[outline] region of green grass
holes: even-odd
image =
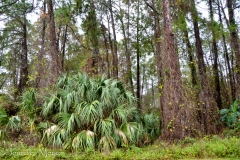
[[[130,159],[134,160],[143,159],[199,159],[240,159],[240,139],[235,137],[225,138],[221,138],[218,136],[214,136],[210,137],[208,136],[201,139],[194,139],[188,138],[178,143],[169,145],[165,143],[161,142],[157,142],[153,145],[142,148],[139,148],[134,146],[124,149],[118,149],[111,152],[107,152],[101,153],[96,151],[90,150],[83,152],[71,152],[63,150],[45,148],[41,145],[36,147],[32,147],[27,146],[22,143],[14,143],[6,142],[5,146],[1,145],[0,152],[0,159],[9,159],[16,160],[14,159],[29,160],[33,159],[36,160],[42,160],[49,159],[47,160],[68,159],[72,160],[76,159],[90,159],[88,160],[97,159]]]

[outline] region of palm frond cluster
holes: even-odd
[[[12,132],[19,131],[21,128],[21,120],[19,116],[8,116],[6,112],[3,108],[0,108],[0,140],[5,140],[8,135],[7,132],[11,131]]]
[[[119,147],[128,146],[134,144],[138,144],[148,139],[158,136],[159,132],[159,118],[151,114],[141,117],[136,107],[135,108],[136,99],[133,94],[125,89],[120,81],[112,79],[108,79],[103,76],[100,78],[89,78],[87,74],[79,73],[78,75],[72,76],[64,76],[59,79],[55,92],[46,102],[42,109],[42,113],[48,122],[40,124],[44,130],[43,139],[42,141],[48,145],[51,145],[57,147],[71,148],[76,150],[97,149],[104,151],[107,151]]]

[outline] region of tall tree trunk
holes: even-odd
[[[196,86],[197,84],[197,75],[195,63],[194,59],[195,59],[193,54],[193,50],[190,42],[188,32],[187,25],[185,17],[185,14],[184,17],[184,25],[183,29],[184,27],[183,33],[184,31],[184,38],[183,40],[185,41],[187,48],[188,60],[189,60],[188,62],[191,73],[191,80],[192,86]]]
[[[219,109],[223,109],[222,108],[221,91],[219,79],[219,75],[218,62],[218,51],[216,39],[216,34],[217,34],[214,28],[214,22],[215,24],[213,17],[212,0],[209,0],[210,14],[211,24],[212,40],[213,51],[214,61],[213,70],[214,74],[215,88],[215,98]]]
[[[65,28],[63,32],[62,45],[61,49],[60,62],[60,71],[63,72],[64,70],[64,64],[65,52],[66,48],[65,50],[66,47],[67,37],[68,28],[68,25],[65,25]]]
[[[45,41],[46,25],[46,17],[44,16],[43,15],[41,36],[41,40],[40,44],[41,48],[38,54],[38,60],[37,67],[38,65],[37,70],[38,74],[36,80],[36,88],[42,88],[43,86],[42,81],[44,74],[45,76],[44,69],[44,63],[43,59],[45,51]],[[43,5],[43,13],[41,14],[46,15],[46,0],[44,0]]]
[[[114,53],[113,56],[114,54],[113,61],[113,76],[116,78],[118,78],[118,60],[117,47],[116,32],[115,27],[115,23],[113,15],[112,4],[112,0],[109,0],[110,7],[109,7],[111,19],[113,34],[113,49]]]
[[[209,85],[208,78],[206,72],[206,68],[204,62],[204,55],[203,51],[202,46],[198,24],[198,18],[197,11],[195,5],[195,1],[193,0],[191,2],[192,9],[192,13],[191,11],[193,22],[194,30],[195,42],[197,58],[199,80],[201,87],[199,98],[200,100],[198,104],[198,120],[200,124],[199,128],[203,133],[208,134],[212,134],[217,132],[217,128],[216,123],[218,120],[218,116],[217,118],[218,112],[218,108],[214,98],[212,94],[211,93],[211,88]]]
[[[157,68],[158,86],[159,86],[158,89],[160,90],[158,90],[160,94],[159,99],[160,105],[160,109],[162,109],[161,104],[162,106],[161,98],[162,100],[162,90],[161,86],[163,86],[163,74],[162,57],[162,49],[161,51],[162,46],[161,35],[160,18],[160,16],[156,10],[156,6],[154,12],[153,10],[154,20],[154,43],[155,49],[154,54]],[[156,4],[155,1],[156,0],[152,0],[152,4]],[[161,111],[162,113],[162,110]]]
[[[227,6],[228,10],[229,20],[230,25],[229,28],[231,39],[231,43],[232,49],[236,59],[235,66],[235,71],[237,83],[236,84],[236,91],[235,96],[239,98],[240,96],[240,52],[239,39],[237,29],[237,25],[235,21],[234,15],[233,4],[233,0],[227,0]]]
[[[91,39],[93,47],[92,58],[92,63],[91,70],[90,74],[98,74],[99,57],[99,49],[98,34],[99,30],[98,32],[98,26],[96,12],[95,5],[93,0],[90,0],[90,4],[91,10],[89,14],[90,18],[89,16],[90,19],[89,19],[91,26],[89,26],[89,27],[91,31]]]
[[[111,52],[112,56],[112,58],[113,60],[115,56],[114,53],[113,42],[112,41],[111,34],[110,29],[111,31],[110,26],[110,19],[108,15],[107,14],[108,23],[108,27],[107,32],[108,30],[108,39]],[[113,75],[113,72],[111,72],[110,76],[111,75]],[[109,69],[113,67],[111,65]],[[109,70],[111,71],[113,70]]]
[[[124,42],[123,40],[124,44],[126,57],[127,66],[126,79],[126,84],[130,85],[130,89],[133,94],[134,92],[134,90],[132,76],[132,72],[131,67],[132,69],[131,58],[131,53],[129,47],[129,31],[130,17],[129,13],[130,9],[130,1],[128,1],[128,4],[127,9],[128,7],[127,14],[128,19],[127,24],[127,35],[126,37],[126,32],[125,25],[123,21],[123,14],[120,19],[122,32],[123,34]],[[120,9],[121,11],[121,8]]]
[[[104,42],[106,53],[106,60],[105,58],[106,62],[106,64],[107,70],[106,68],[104,69],[108,71],[107,72],[107,77],[110,78],[110,74],[109,67],[110,69],[109,56],[109,51],[108,47],[109,47],[107,43],[108,43],[107,37],[106,33],[107,34],[106,32],[107,30],[105,26],[103,25],[105,24],[101,24],[102,32],[102,34],[104,38]]]
[[[226,43],[226,40],[223,29],[223,24],[221,12],[220,1],[218,0],[218,13],[220,24],[221,34],[223,42],[223,47],[225,60],[227,64],[227,66],[229,77],[230,86],[231,90],[230,93],[231,91],[231,96],[230,103],[232,103],[235,98],[235,87],[234,78],[233,76],[231,67],[230,62],[229,54]]]
[[[15,44],[12,49],[13,51],[12,58],[13,56],[12,61],[14,62],[9,65],[9,69],[7,70],[12,70],[12,75],[11,73],[12,78],[10,79],[13,79],[13,83],[14,87],[16,87],[17,89],[18,85],[18,80],[19,74],[17,68],[19,67],[18,64],[19,66],[18,61],[18,49],[16,49],[20,47],[19,46]],[[15,93],[13,94],[17,94],[19,93]],[[17,96],[19,95],[14,95]]]
[[[139,46],[140,48],[139,43],[140,43],[139,40],[139,13],[140,15],[139,11],[140,13],[139,8],[139,4],[140,6],[139,0],[136,2],[138,3],[137,6],[138,4],[137,9],[137,33],[136,32],[137,36],[136,48],[137,58],[137,93],[136,93],[138,101],[137,105],[139,110],[141,110],[141,93],[140,95],[141,91],[140,84],[141,84],[140,79],[140,50]]]
[[[147,83],[146,72],[146,64],[142,64],[142,68],[141,66],[142,70],[142,78],[141,87],[140,100],[140,104],[143,100],[144,88],[144,84],[146,88],[146,92],[147,91],[148,91],[147,87],[146,87],[148,82]]]
[[[55,84],[57,81],[59,73],[59,60],[58,49],[56,36],[55,27],[54,15],[53,6],[52,0],[47,0],[47,4],[49,20],[50,39],[50,47],[51,63],[50,67],[51,66],[50,80],[51,85],[52,84]]]
[[[196,9],[195,7],[192,13],[193,23],[194,28],[195,44],[197,56],[198,61],[197,61],[199,72],[199,80],[200,78],[201,87],[203,87],[203,83],[206,79],[205,80],[206,76],[206,70],[204,62],[204,54],[202,48],[202,44],[199,31],[198,22],[198,18]],[[195,6],[195,2],[193,0],[193,2]]]
[[[154,109],[156,106],[155,98],[154,85],[154,81],[152,77],[151,80],[151,85],[152,99],[152,105]]]
[[[182,87],[181,75],[178,55],[176,54],[174,40],[174,35],[172,29],[172,25],[169,6],[169,0],[162,0],[163,12],[163,16],[164,22],[163,20],[164,30],[164,53],[163,59],[164,59],[163,63],[164,75],[164,81],[162,97],[162,114],[161,112],[162,118],[162,138],[166,140],[173,140],[171,141],[182,139],[189,135],[188,127],[187,121],[188,117],[186,113],[188,111],[184,109],[184,103]]]
[[[28,53],[27,38],[27,23],[26,14],[24,14],[23,17],[23,24],[22,22],[23,26],[22,25],[23,29],[23,34],[22,47],[22,51],[20,53],[20,78],[18,88],[20,93],[23,92],[27,84],[28,78],[28,56],[27,58]]]

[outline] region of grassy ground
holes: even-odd
[[[240,139],[236,137],[222,138],[218,136],[209,136],[201,139],[194,139],[188,138],[176,144],[169,145],[165,143],[161,142],[157,142],[153,145],[142,148],[132,146],[126,149],[118,149],[108,153],[102,153],[89,150],[85,152],[71,152],[62,150],[54,149],[50,149],[44,148],[40,144],[39,146],[31,147],[27,146],[22,143],[15,143],[7,142],[4,147],[3,144],[0,150],[0,159],[19,159],[23,160],[27,159],[42,160],[49,159],[47,160],[68,159],[72,160],[77,159],[90,159],[88,160],[97,159],[129,159],[133,160],[144,159],[200,159],[240,159]]]

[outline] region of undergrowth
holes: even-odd
[[[44,148],[41,144],[36,147],[30,147],[25,145],[21,143],[9,143],[11,142],[2,143],[2,147],[0,150],[0,159],[44,159],[52,160],[61,159],[217,159],[221,158],[226,159],[238,159],[240,156],[240,139],[236,137],[231,137],[221,138],[218,136],[206,136],[205,138],[199,139],[186,138],[186,139],[178,143],[169,145],[165,143],[161,142],[156,142],[152,145],[143,148],[139,148],[135,146],[131,146],[127,148],[123,149],[117,149],[111,152],[100,152],[92,150],[87,150],[84,152],[74,152],[74,153],[64,150],[50,149]]]

